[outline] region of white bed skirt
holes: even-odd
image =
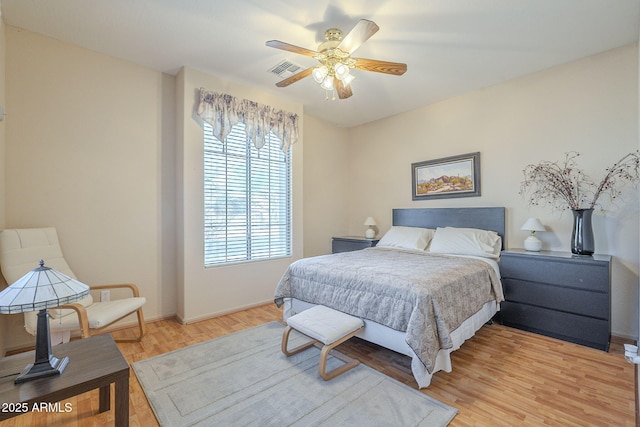
[[[452,368],[450,354],[461,346],[463,342],[470,338],[487,322],[492,318],[499,309],[499,305],[494,301],[489,301],[481,309],[460,325],[451,335],[454,346],[450,349],[443,349],[438,352],[432,373],[427,372],[426,368],[405,341],[405,332],[396,331],[388,327],[369,320],[365,320],[365,330],[356,336],[407,356],[412,357],[412,372],[420,388],[429,387],[433,373],[440,371],[451,372]],[[295,299],[286,298],[283,313],[284,320],[315,305]]]

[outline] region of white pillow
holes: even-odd
[[[492,231],[470,228],[441,227],[437,228],[430,245],[430,252],[436,253],[477,256],[498,259],[501,247],[501,238],[496,232]]]
[[[392,226],[384,235],[376,246],[389,247],[417,250],[425,250],[425,249],[431,240],[436,230],[423,228],[399,226]]]

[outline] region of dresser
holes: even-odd
[[[500,267],[505,300],[501,303],[500,316],[502,324],[606,351],[609,347],[611,315],[610,291],[611,287],[611,257],[607,255],[577,256],[567,252],[555,252],[551,251],[531,252],[515,249],[501,252]]]
[[[363,237],[355,236],[344,236],[340,237],[332,237],[332,253],[346,252],[364,249],[370,247],[374,247],[378,243],[379,239],[367,239]]]

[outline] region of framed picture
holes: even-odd
[[[480,152],[467,154],[425,161],[412,164],[412,200],[422,200],[444,198],[465,197],[480,196]]]

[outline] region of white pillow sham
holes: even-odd
[[[381,247],[391,247],[423,251],[430,242],[436,230],[416,227],[392,226],[384,235],[380,240],[376,246]]]
[[[492,231],[470,228],[442,227],[437,228],[430,245],[429,251],[435,253],[477,256],[498,259],[501,248],[501,238],[496,232]]]

